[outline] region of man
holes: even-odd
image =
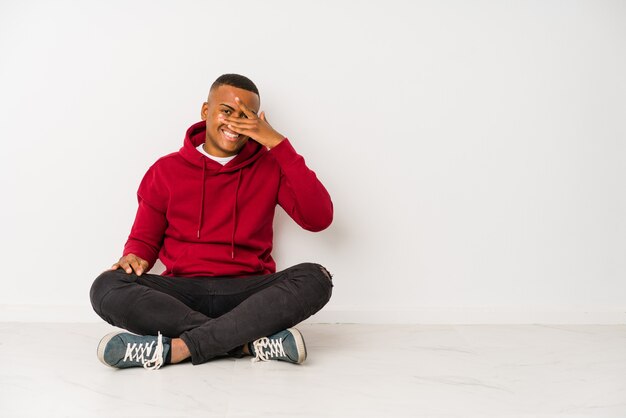
[[[294,326],[318,311],[328,302],[332,293],[332,276],[321,264],[303,263],[278,272],[271,254],[274,212],[277,203],[304,229],[315,232],[327,228],[333,220],[333,206],[329,194],[287,138],[272,128],[260,108],[260,94],[252,81],[239,74],[224,74],[215,81],[201,110],[202,121],[190,126],[179,151],[162,157],[148,169],[138,188],[138,211],[120,260],[94,280],[90,293],[93,309],[106,321],[131,332],[115,332],[103,337],[98,346],[98,357],[104,364],[119,368],[138,366],[153,369],[190,359],[195,365],[225,354],[239,358],[251,354],[256,361],[274,359],[300,364],[306,359],[306,347],[302,335]],[[160,275],[147,273],[158,257],[167,269]]]

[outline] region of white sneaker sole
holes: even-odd
[[[294,328],[287,329],[294,337],[296,344],[298,356],[297,364],[301,364],[306,360],[307,356],[306,346],[302,335],[298,329]]]

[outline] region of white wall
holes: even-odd
[[[261,90],[262,106],[274,128],[287,135],[331,193],[336,211],[333,226],[317,235],[300,229],[281,210],[275,220],[278,269],[306,260],[323,263],[335,276],[334,298],[316,318],[332,321],[499,322],[584,322],[613,323],[626,321],[626,163],[626,3],[622,1],[380,1],[376,2],[202,1],[0,1],[0,157],[2,282],[0,320],[98,320],[89,307],[88,292],[92,279],[118,259],[135,214],[137,185],[146,169],[160,156],[179,149],[186,128],[197,120],[210,83],[223,72],[239,72],[252,78]]]

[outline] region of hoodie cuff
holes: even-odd
[[[274,157],[281,166],[285,167],[297,161],[299,156],[291,144],[288,138],[286,138],[274,147],[267,151],[274,156]]]

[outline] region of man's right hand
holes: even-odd
[[[120,258],[118,262],[113,265],[109,270],[115,270],[119,268],[123,268],[128,275],[134,271],[138,277],[148,268],[149,264],[147,261],[142,259],[134,254],[130,253]]]

